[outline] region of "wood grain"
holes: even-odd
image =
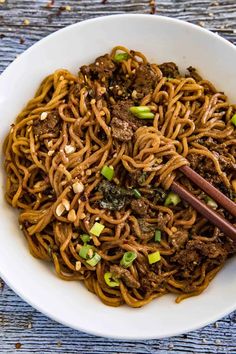
[[[191,354],[236,353],[236,312],[214,324],[188,334],[168,339],[130,342],[126,341],[110,340],[85,334],[60,325],[42,315],[23,301],[5,285],[0,290],[0,353],[31,353],[46,354],[59,353],[68,354],[77,353],[81,354],[92,353],[138,353],[142,354],[151,353],[176,353]],[[154,10],[150,5],[150,0],[108,0],[105,5],[99,0],[67,0],[63,1],[57,0],[52,8],[47,8],[48,0],[6,0],[4,4],[0,4],[0,71],[1,73],[14,58],[38,40],[64,26],[86,19],[109,14],[127,13],[149,13]],[[157,14],[180,18],[205,27],[236,43],[236,0],[155,0],[155,10]],[[63,10],[62,6],[70,6],[71,10]],[[24,25],[26,19],[31,23]]]

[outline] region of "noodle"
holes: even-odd
[[[196,196],[205,200],[207,196],[177,170],[187,164],[235,201],[236,169],[235,153],[236,147],[236,134],[231,119],[236,111],[236,105],[230,105],[225,95],[217,91],[211,83],[202,79],[191,66],[187,75],[181,75],[175,63],[150,64],[142,53],[119,46],[112,49],[111,54],[97,58],[95,63],[81,68],[77,76],[65,70],[58,70],[44,79],[36,93],[16,119],[4,143],[5,167],[7,176],[6,189],[6,201],[19,210],[19,223],[33,256],[52,263],[58,277],[67,280],[82,280],[89,291],[95,293],[106,305],[119,306],[124,303],[132,307],[140,307],[167,293],[177,294],[176,302],[201,293],[225,263],[226,259],[236,251],[231,241],[182,200],[174,205],[166,202],[169,189],[173,181],[177,179]],[[153,119],[136,118],[128,109],[132,106],[146,106]],[[129,266],[123,268],[121,260],[128,251],[136,256]],[[114,176],[108,181],[101,172],[105,165]],[[103,229],[99,235],[90,231],[95,223]],[[153,253],[160,254],[160,259],[151,264],[149,257]],[[215,205],[231,222],[235,222],[230,215]],[[86,245],[90,247],[85,257],[81,251]],[[110,274],[113,285],[106,281],[106,274]],[[87,262],[95,256],[97,263]],[[157,230],[160,240],[153,239]],[[123,55],[122,60],[117,60],[117,54]]]

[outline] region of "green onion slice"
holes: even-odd
[[[125,60],[129,59],[130,55],[128,53],[124,52],[125,53],[119,53],[115,54],[114,59],[114,61],[119,62],[121,62]]]
[[[110,166],[104,165],[101,171],[101,173],[107,180],[111,181],[114,175],[114,170],[113,166]]]
[[[98,235],[99,237],[101,233],[105,227],[104,225],[98,222],[95,222],[95,223],[90,230],[90,233],[98,237]]]
[[[141,198],[141,194],[138,189],[133,189],[133,193],[136,198],[139,199]]]
[[[175,207],[179,202],[180,204],[181,200],[179,196],[173,192],[171,192],[167,195],[167,199],[166,197],[164,205],[167,206],[171,205],[172,203]]]
[[[217,204],[213,199],[208,196],[205,197],[206,204],[210,207],[214,209],[217,209],[218,205]]]
[[[235,113],[231,119],[231,121],[236,127],[236,115]]]
[[[148,106],[134,106],[130,107],[130,112],[135,116],[141,119],[152,119],[154,118],[154,114],[153,114]]]
[[[158,229],[156,229],[155,232],[155,242],[160,242],[161,240],[161,231]]]
[[[159,261],[160,261],[161,258],[160,253],[161,252],[157,251],[156,252],[149,254],[148,257],[149,264],[153,264]]]
[[[112,273],[110,272],[106,272],[104,275],[104,279],[106,283],[109,287],[116,287],[120,285],[118,284],[120,284],[118,279],[114,279]]]
[[[80,235],[81,240],[85,243],[85,244],[89,242],[91,238],[88,234],[84,234]]]
[[[80,250],[79,252],[79,256],[84,259],[88,259],[89,257],[89,255],[88,254],[92,251],[89,251],[94,249],[89,245],[83,245]]]
[[[91,266],[93,267],[97,265],[100,261],[101,260],[101,256],[97,253],[95,253],[93,257],[85,262],[87,263]]]
[[[124,267],[125,268],[127,268],[131,266],[133,262],[137,257],[137,254],[134,252],[128,251],[130,252],[125,252],[120,262],[120,265]]]

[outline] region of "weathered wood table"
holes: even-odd
[[[192,22],[216,32],[236,44],[236,0],[158,0],[154,1],[146,0],[64,0],[0,0],[0,74],[4,69],[19,54],[38,40],[58,29],[81,20],[103,15],[122,13],[153,13],[175,17]],[[18,352],[27,353],[61,353],[65,354],[76,353],[170,353],[236,353],[236,313],[202,329],[188,334],[168,339],[131,342],[105,339],[85,334],[65,327],[45,317],[23,301],[11,290],[1,282],[0,295],[0,353],[14,353]]]

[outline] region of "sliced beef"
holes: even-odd
[[[167,62],[158,66],[160,70],[161,70],[164,77],[171,78],[175,78],[179,76],[180,76],[180,74],[178,68],[176,64],[172,62]]]
[[[132,128],[129,123],[125,121],[118,118],[114,117],[111,122],[112,136],[116,139],[123,142],[130,141],[132,138],[134,133]]]
[[[58,135],[60,130],[60,122],[61,120],[58,111],[53,111],[49,113],[48,112],[47,118],[43,120],[39,119],[33,123],[33,131],[36,136],[39,136],[43,134],[53,133],[54,135]]]
[[[132,211],[136,214],[141,215],[139,216],[143,216],[147,215],[148,210],[148,206],[145,202],[144,200],[140,199],[133,199],[131,202],[130,206],[131,206]]]
[[[92,78],[94,80],[100,80],[105,83],[108,83],[109,79],[112,77],[114,70],[115,72],[116,67],[115,65],[108,54],[107,54],[97,58],[93,64],[87,65],[82,66],[80,70],[83,74],[88,76]]]
[[[130,272],[128,269],[125,269],[120,266],[116,265],[112,265],[110,268],[110,271],[114,277],[114,278],[123,280],[127,287],[132,288],[139,288],[140,286],[140,284],[134,277]]]
[[[163,230],[163,229],[167,224],[169,222],[170,218],[169,214],[165,214],[165,215],[161,212],[159,212],[157,218],[158,221],[157,222],[158,229]]]
[[[130,107],[134,105],[133,101],[131,100],[122,100],[113,105],[112,110],[112,115],[113,119],[115,117],[119,119],[128,123],[130,128],[134,131],[135,131],[146,123],[142,121],[142,120],[135,117],[133,115],[129,110]]]
[[[204,242],[200,240],[190,240],[187,244],[187,250],[196,250],[202,255],[211,258],[216,258],[220,256],[221,257],[225,258],[227,255],[227,251],[218,243],[208,242]]]
[[[171,258],[172,261],[179,264],[181,266],[185,269],[187,269],[186,268],[191,270],[194,269],[195,265],[196,265],[200,262],[201,258],[197,251],[193,249],[194,250],[187,249],[183,249],[185,250],[180,250],[176,255]]]
[[[133,87],[136,90],[139,95],[141,94],[140,98],[152,92],[153,88],[154,89],[158,79],[157,73],[153,70],[150,64],[141,64],[138,69],[136,69],[135,77]]]
[[[152,271],[150,271],[146,273],[144,277],[142,277],[141,282],[140,280],[142,288],[146,291],[150,291],[157,290],[162,285],[165,280],[165,278],[161,275],[159,275]]]
[[[154,225],[149,223],[143,219],[142,218],[138,219],[139,226],[142,234],[143,239],[144,238],[150,238],[154,236],[155,230],[156,229]]]
[[[217,153],[218,155],[218,159],[222,170],[229,173],[231,172],[235,172],[236,170],[236,165],[232,160],[230,157],[224,156]],[[215,153],[216,155],[216,152]]]
[[[184,246],[188,239],[188,231],[181,229],[174,233],[174,234],[171,238],[171,242],[172,244],[177,250]]]
[[[198,73],[196,69],[193,67],[191,66],[186,69],[189,71],[189,76],[191,77],[197,82],[202,80],[202,78]]]

